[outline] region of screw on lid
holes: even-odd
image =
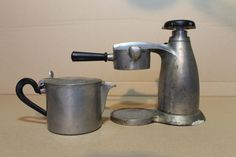
[[[170,20],[172,21],[168,21],[164,24],[163,29],[171,30],[182,29],[195,29],[196,27],[195,23],[193,22],[195,21],[187,20]]]

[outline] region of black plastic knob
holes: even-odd
[[[195,29],[196,27],[194,21],[188,20],[170,20],[172,21],[168,21],[164,24],[163,29],[171,30],[182,29]]]

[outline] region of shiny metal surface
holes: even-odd
[[[111,88],[116,87],[116,85],[114,83],[110,82],[102,82],[101,87],[101,111],[103,112],[104,111],[107,98],[108,93]]]
[[[117,124],[126,125],[132,126],[145,125],[155,122],[156,123],[161,123],[174,125],[181,126],[191,126],[198,125],[204,122],[205,118],[203,114],[200,110],[194,114],[184,115],[169,114],[164,112],[159,111],[161,110],[156,110],[141,108],[121,108],[123,109],[114,110],[111,114],[111,120]]]
[[[161,70],[159,78],[158,96],[158,100],[157,111],[160,111],[162,113],[166,113],[159,116],[165,115],[163,118],[169,119],[164,122],[168,124],[179,125],[191,125],[196,119],[205,120],[204,114],[196,114],[199,113],[199,79],[197,66],[192,49],[189,37],[187,36],[187,32],[183,29],[177,29],[173,31],[168,43],[166,44],[161,44],[142,42],[130,42],[113,45],[114,57],[114,68],[121,70],[146,69],[150,67],[150,52],[153,52],[159,54],[161,58]],[[131,51],[133,46],[137,52],[137,46],[142,54],[140,58],[135,60],[136,65],[130,58],[130,49]],[[167,118],[172,115],[181,115],[183,120],[181,124],[181,119],[177,124],[173,118]],[[192,115],[196,115],[195,118],[188,118]]]
[[[150,68],[150,52],[148,51],[142,51],[139,59],[137,60],[133,59],[126,50],[114,50],[114,68],[120,70],[135,70],[146,69]]]
[[[108,92],[114,85],[110,83],[105,83],[98,79],[84,79],[80,77],[62,77],[64,78],[45,79],[45,83],[47,106],[47,110],[48,130],[54,133],[68,135],[72,135],[88,133],[94,131],[100,127],[102,123],[102,113],[104,109],[105,105],[106,99]]]
[[[176,56],[163,54],[161,55],[162,61],[161,70],[159,79],[158,110],[168,113],[175,114],[182,114],[186,115],[193,114],[197,112],[199,107],[199,84],[198,71],[195,59],[192,50],[190,42],[186,32],[180,31],[174,31],[173,35],[169,41],[169,45],[176,51]]]
[[[95,78],[79,77],[62,77],[58,78],[46,78],[42,80],[47,84],[56,85],[82,85],[91,84],[100,83],[103,81],[100,79]]]
[[[109,90],[116,85],[102,82],[97,79],[86,79],[84,80],[80,78],[77,81],[76,78],[71,79],[67,77],[65,78],[59,78],[52,82],[52,80],[49,81],[45,81],[46,94],[47,102],[47,108],[48,130],[55,133],[60,134],[64,134],[68,135],[88,133],[94,131],[100,127],[102,123],[102,113],[104,109],[107,95]]]
[[[114,55],[112,53],[107,55],[107,60],[110,61],[114,61]]]
[[[48,72],[49,76],[49,78],[54,78],[54,72],[51,70],[49,70],[49,74]]]
[[[205,117],[201,111],[195,112],[194,114],[186,115],[180,115],[170,114],[156,110],[155,116],[153,116],[153,122],[168,124],[180,126],[191,126],[198,125],[204,123],[205,119]]]
[[[48,127],[49,131],[59,134],[71,134],[69,135],[87,133],[93,131],[97,129],[101,126],[102,121],[101,120],[101,103],[100,105],[101,99],[100,95],[101,93],[100,86],[92,84],[84,85],[76,86],[78,85],[66,86],[63,85],[61,86],[47,85],[46,83],[46,89],[47,95],[46,93],[47,103],[47,111]]]
[[[141,125],[145,125],[149,124],[153,122],[153,116],[155,115],[155,111],[153,110],[141,108],[124,108],[116,110],[111,113],[111,120],[116,123],[123,125],[128,125],[132,126]]]
[[[166,52],[164,53],[169,53],[173,55],[175,55],[175,51],[168,45],[162,44],[153,43],[145,42],[129,42],[125,43],[116,44],[113,46],[114,58],[113,63],[114,61],[114,68],[120,70],[132,70],[149,69],[150,67],[150,52],[154,52],[158,51],[159,53]]]
[[[204,114],[197,114],[199,111],[199,79],[197,66],[190,42],[190,39],[187,35],[187,30],[196,28],[195,23],[190,20],[184,20],[180,19],[178,20],[174,20],[168,21],[164,24],[163,29],[172,30],[172,35],[169,39],[168,43],[164,44],[145,42],[131,42],[121,43],[113,45],[113,54],[97,54],[78,52],[74,54],[72,60],[75,61],[79,61],[84,60],[91,61],[90,58],[97,58],[95,60],[113,61],[114,69],[123,70],[137,70],[150,68],[150,55],[152,51],[161,57],[161,68],[159,77],[158,94],[158,103],[156,110],[163,114],[159,115],[167,119],[165,122],[168,124],[174,124],[175,118],[168,118],[168,116],[172,117],[177,115],[183,119],[190,119],[188,120],[183,120],[183,123],[181,124],[181,120],[175,125],[191,125],[197,119],[205,120]],[[196,115],[195,118],[188,118],[192,115]],[[85,57],[81,54],[86,54],[86,57]],[[190,124],[186,124],[187,121]],[[170,121],[173,120],[173,123]]]

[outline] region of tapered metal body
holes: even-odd
[[[117,44],[113,46],[114,56],[114,69],[125,70],[146,69],[150,63],[147,64],[146,60],[151,60],[147,57],[150,57],[150,52],[153,52],[159,54],[161,58],[161,71],[159,76],[158,95],[158,102],[157,107],[156,118],[154,118],[154,121],[159,122],[176,125],[194,125],[202,122],[206,119],[199,110],[199,79],[197,66],[190,42],[190,38],[187,36],[187,32],[183,29],[177,29],[173,31],[171,38],[169,38],[169,42],[165,44],[152,43],[144,42],[132,42]],[[148,59],[144,60],[138,59],[134,60],[131,54],[138,54],[140,56],[135,58],[141,58],[145,57]],[[118,56],[122,54],[123,60],[121,63],[115,56]],[[117,66],[118,63],[123,65]]]
[[[158,110],[168,113],[173,114],[193,114],[197,112],[199,107],[199,82],[198,71],[195,59],[192,50],[190,40],[187,36],[187,32],[182,30],[177,30],[173,32],[173,36],[169,40],[168,45],[175,51],[175,55],[168,53],[162,53],[161,56],[162,61],[161,66],[161,70],[159,79],[158,102]]]
[[[190,39],[187,35],[186,29],[195,29],[195,22],[188,20],[173,20],[165,23],[163,29],[173,30],[172,35],[169,39],[168,43],[163,44],[144,42],[127,42],[113,45],[113,54],[104,54],[105,61],[109,60],[114,62],[114,68],[120,70],[133,70],[146,69],[150,68],[150,53],[153,52],[159,54],[161,58],[161,71],[159,76],[158,99],[155,115],[152,121],[175,125],[196,125],[205,121],[205,117],[199,109],[199,79],[197,66],[190,42]],[[73,52],[76,54],[72,54],[72,61],[81,61],[77,57],[80,52]],[[79,57],[85,59],[81,56]]]

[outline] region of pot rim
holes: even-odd
[[[65,85],[86,85],[91,84],[102,83],[102,80],[97,78],[93,78],[81,77],[74,77],[68,76],[70,77],[66,77],[50,78],[46,78],[41,81],[43,81],[45,85],[58,85],[56,86]]]

